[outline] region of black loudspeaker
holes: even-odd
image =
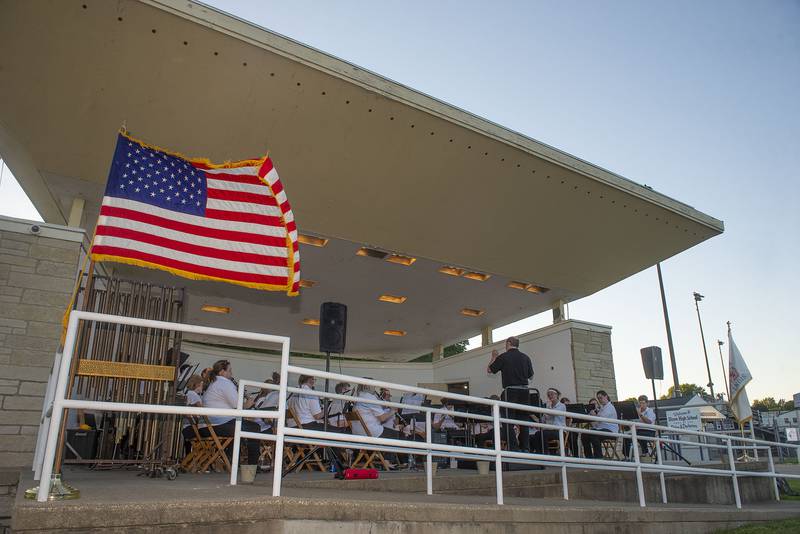
[[[347,316],[347,306],[340,303],[326,302],[321,305],[320,314],[319,337],[319,347],[320,352],[343,353],[345,348]]]
[[[663,374],[662,355],[660,347],[655,346],[640,348],[641,357],[645,375],[647,379],[663,380]]]

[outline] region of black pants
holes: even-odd
[[[631,444],[632,440],[628,438],[623,438],[623,453],[626,458],[632,456]],[[649,447],[651,442],[646,440],[636,439],[640,446],[641,455],[648,455]],[[655,435],[655,431],[642,429],[637,431],[637,436],[654,437]]]
[[[506,439],[507,445],[509,449],[514,450],[522,449],[527,451],[529,446],[530,426],[519,425],[519,441],[511,424],[503,424],[501,427],[501,439]],[[523,388],[508,387],[503,391],[502,400],[513,403],[527,405],[529,404],[529,394],[527,387]],[[530,412],[519,410],[503,408],[501,412],[503,418],[512,419],[531,423]]]
[[[493,429],[486,432],[478,434],[474,436],[475,443],[478,448],[484,448],[486,441],[494,440],[494,431]]]
[[[530,438],[530,442],[531,450],[536,453],[549,453],[548,443],[552,440],[559,440],[559,433],[557,430],[549,429],[542,429],[535,433]],[[565,443],[565,449],[566,447],[566,441]]]
[[[584,451],[584,456],[587,458],[603,459],[602,441],[604,437],[600,435],[583,433],[582,440]],[[593,429],[600,432],[611,432],[607,429]]]
[[[243,443],[247,450],[247,460],[250,465],[255,465],[258,461],[260,453],[260,445],[258,440],[246,439],[242,439]],[[212,426],[217,436],[232,437],[235,433],[235,418],[224,423]],[[247,420],[242,420],[241,430],[247,432],[260,433],[260,427],[257,423]],[[203,427],[199,429],[200,437],[209,437],[210,433],[207,427]],[[230,461],[232,457],[233,442],[224,450]]]

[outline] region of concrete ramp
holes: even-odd
[[[594,534],[617,533],[704,533],[745,524],[800,516],[800,503],[765,503],[750,505],[739,511],[728,505],[655,505],[642,509],[637,504],[589,501],[507,497],[505,506],[496,506],[493,496],[440,494],[428,496],[423,492],[366,490],[339,480],[334,488],[327,488],[329,480],[287,480],[284,497],[273,498],[265,477],[256,485],[231,487],[222,475],[182,475],[175,481],[137,477],[134,471],[89,472],[77,471],[65,473],[65,479],[83,492],[80,500],[42,504],[22,499],[22,491],[33,484],[26,472],[21,482],[12,517],[12,532],[26,533],[63,532],[165,533],[180,532],[205,533],[359,533],[381,534],[458,533],[477,534],[500,533]],[[312,482],[311,487],[289,487],[306,482]]]

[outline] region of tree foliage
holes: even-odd
[[[787,400],[781,399],[776,401],[774,397],[767,397],[763,399],[757,399],[753,401],[751,406],[753,411],[789,411],[794,409],[794,404],[793,400]]]
[[[696,384],[684,383],[680,385],[680,392],[683,397],[692,397],[696,394],[707,395],[706,391],[703,387]],[[661,400],[672,398],[674,391],[674,386],[671,386],[668,390],[666,394],[661,396]]]

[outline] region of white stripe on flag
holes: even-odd
[[[243,213],[247,213],[278,217],[281,217],[281,210],[276,206],[268,206],[244,202],[208,198],[206,205],[208,209],[213,209]]]
[[[207,179],[207,187],[211,189],[246,192],[270,197],[272,196],[271,191],[266,184],[260,185],[234,182],[230,181],[210,179]]]
[[[276,237],[286,237],[287,233],[285,227],[251,223],[247,223],[208,218],[200,216],[185,214],[132,200],[106,196],[103,200],[103,205],[128,209],[202,227],[224,230],[238,231],[260,235],[266,235]]]
[[[220,174],[243,175],[248,175],[257,176],[259,168],[258,166],[249,166],[245,167],[229,168],[205,169],[199,169],[209,175]]]
[[[205,267],[217,268],[237,272],[284,277],[288,277],[288,268],[268,265],[261,265],[236,261],[231,261],[192,254],[142,242],[110,236],[96,235],[94,241],[96,245],[117,247],[141,252]]]
[[[241,252],[269,256],[287,258],[288,254],[286,248],[255,244],[244,242],[200,236],[133,220],[116,217],[100,216],[98,220],[98,226],[108,226],[134,230],[194,245],[203,246],[226,251]]]

